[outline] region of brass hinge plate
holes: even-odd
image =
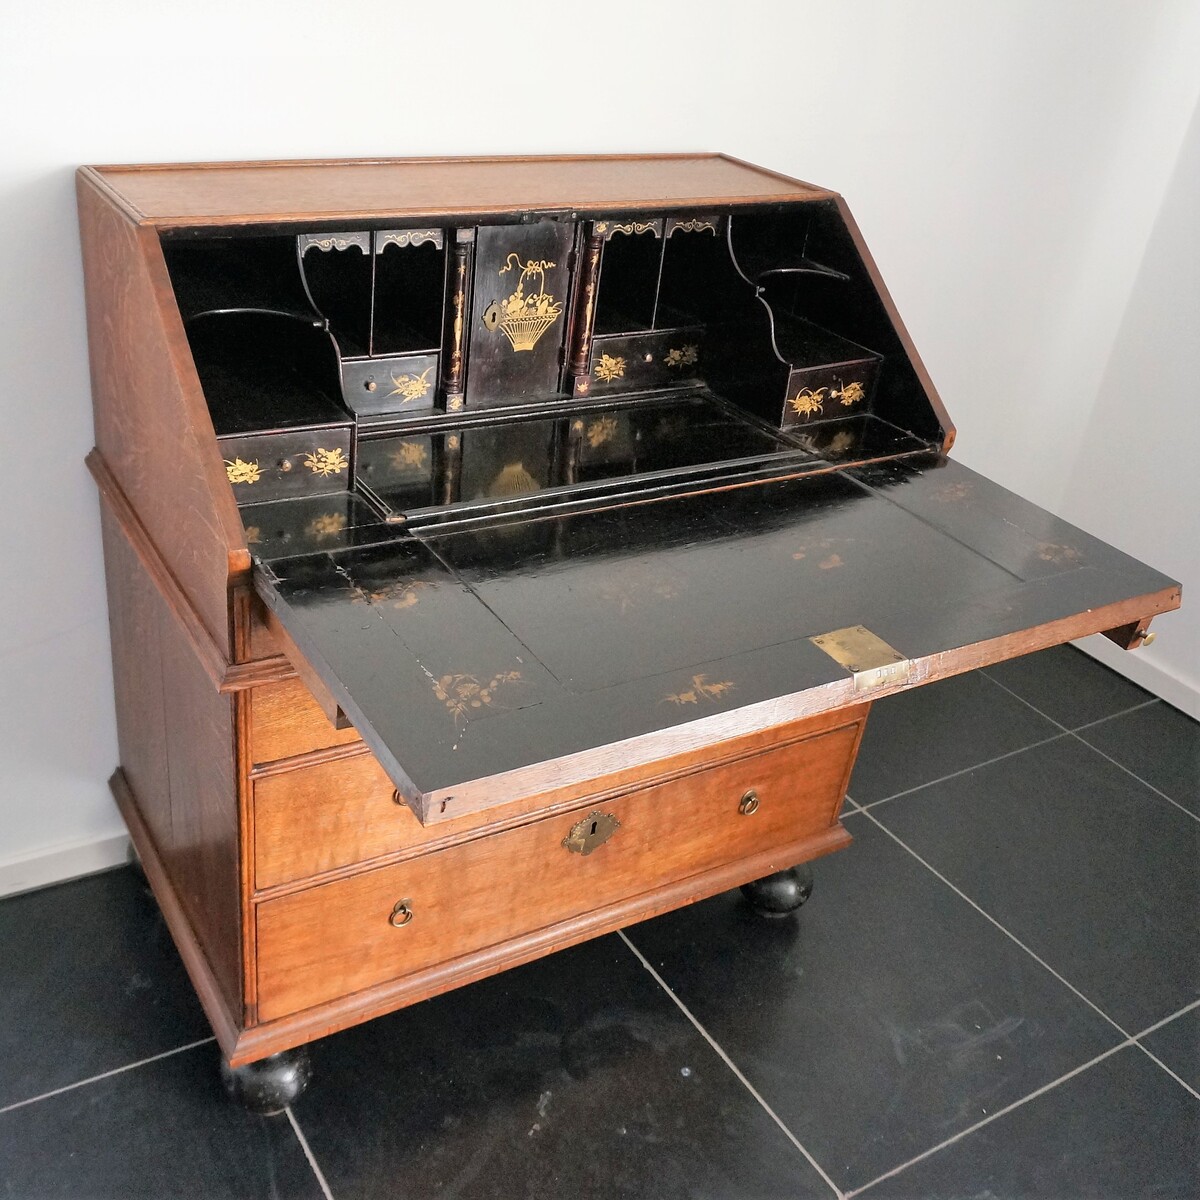
[[[856,692],[907,682],[910,676],[912,663],[882,639],[863,626],[857,625],[836,630],[808,639],[816,646],[853,674]]]

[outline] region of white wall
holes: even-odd
[[[1200,87],[1200,7],[1191,2],[1116,0],[936,0],[548,5],[514,20],[511,5],[461,3],[435,10],[369,0],[333,4],[42,0],[7,13],[0,69],[2,285],[0,289],[0,408],[7,439],[0,480],[2,579],[0,583],[0,879],[38,880],[81,861],[70,849],[121,833],[104,782],[116,760],[96,498],[81,461],[92,440],[71,169],[76,163],[301,156],[718,148],[839,189],[848,197],[960,430],[961,459],[1179,574],[1196,577],[1196,547],[1180,547],[1196,507],[1148,438],[1132,457],[1110,433],[1113,411],[1126,416],[1118,439],[1169,427],[1174,438],[1186,414],[1184,369],[1157,372],[1191,333],[1169,325],[1184,281],[1166,245],[1134,289]],[[1194,691],[1197,685],[1193,616],[1191,652],[1166,637],[1151,652]],[[1187,224],[1183,196],[1195,196],[1193,172],[1179,181],[1158,228]],[[1129,379],[1150,380],[1129,403]],[[1159,529],[1151,542],[1138,529],[1149,520]]]
[[[1156,643],[1130,656],[1103,639],[1089,639],[1086,649],[1200,719],[1200,473],[1193,452],[1200,443],[1200,112],[1198,106],[1164,195],[1085,427],[1081,428],[1073,468],[1064,479],[1060,513],[1114,544],[1172,574],[1184,584],[1185,607],[1155,621]]]

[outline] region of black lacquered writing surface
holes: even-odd
[[[441,532],[435,528],[388,543],[275,561],[262,569],[259,590],[401,788],[414,797],[452,798],[498,776],[493,803],[502,803],[527,768],[846,681],[847,672],[808,640],[831,629],[861,624],[912,660],[935,655],[1168,587],[1171,581],[942,456],[921,459],[551,516],[534,516]]]

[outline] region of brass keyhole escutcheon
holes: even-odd
[[[587,817],[574,824],[562,844],[568,851],[586,856],[609,839],[620,826],[620,822],[615,816],[598,810],[590,813]]]
[[[501,317],[501,313],[499,305],[493,301],[484,311],[481,318],[484,325],[489,331],[493,331],[498,327]]]
[[[412,900],[407,898],[397,902],[392,911],[389,921],[392,926],[398,928],[404,927],[414,919],[414,913],[411,906]]]
[[[752,789],[746,792],[739,803],[738,810],[741,815],[749,816],[754,814],[759,810],[760,802],[757,792]]]

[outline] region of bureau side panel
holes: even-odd
[[[219,692],[172,608],[141,561],[112,507],[102,500],[101,509],[121,769],[129,795],[173,896],[159,899],[175,902],[187,917],[187,934],[198,944],[230,1012],[242,1012],[241,927],[238,800],[235,782],[235,698]]]
[[[171,802],[163,692],[162,662],[159,630],[164,604],[107,504],[100,504],[120,762],[143,819],[162,857],[168,853],[172,844]]]
[[[232,1011],[241,1011],[241,895],[234,697],[219,693],[173,616],[164,610],[160,615],[159,630],[163,672],[163,703],[170,781],[173,845],[167,862],[172,883]]]
[[[84,271],[96,443],[107,467],[140,519],[155,547],[220,650],[229,658],[231,638],[227,591],[231,573],[249,570],[248,551],[174,298],[157,234],[151,228],[136,225],[109,203],[86,178],[80,177],[77,188]]]

